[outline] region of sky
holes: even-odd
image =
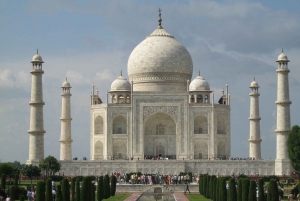
[[[37,49],[45,62],[44,66],[43,85],[44,101],[45,157],[49,155],[59,158],[59,149],[61,105],[61,86],[67,76],[71,86],[73,157],[89,157],[89,137],[90,129],[89,104],[92,82],[98,88],[101,99],[105,102],[105,95],[111,84],[119,75],[121,70],[127,79],[127,59],[135,47],[157,28],[158,8],[162,9],[162,27],[187,48],[193,60],[193,78],[197,77],[199,69],[215,94],[215,102],[221,95],[221,91],[228,82],[231,99],[231,157],[249,157],[249,112],[250,108],[249,87],[254,77],[260,86],[261,145],[263,159],[274,159],[276,155],[276,114],[277,66],[276,59],[283,49],[290,61],[289,66],[291,71],[289,75],[291,107],[291,125],[299,125],[300,97],[300,36],[300,0],[281,1],[273,0],[258,1],[250,0],[246,1],[225,0],[221,1],[195,0],[172,1],[168,0],[141,1],[135,0],[118,1],[110,0],[105,1],[91,0],[57,0],[45,1],[33,0],[13,1],[5,0],[0,2],[0,161],[4,162],[17,160],[24,164],[28,158],[29,146],[29,128],[31,77],[31,60]]]

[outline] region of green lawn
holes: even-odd
[[[191,201],[211,201],[211,200],[206,198],[199,194],[186,194],[186,197]]]
[[[115,196],[111,197],[108,199],[103,199],[103,201],[122,201],[126,199],[126,198],[130,196],[130,194],[115,194]]]

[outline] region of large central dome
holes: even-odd
[[[193,72],[193,65],[191,57],[186,48],[173,38],[174,37],[167,32],[159,25],[157,29],[138,45],[134,49],[131,54],[128,61],[128,70],[129,80],[133,82],[133,91],[187,91],[187,80],[190,80]]]

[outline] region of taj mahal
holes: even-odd
[[[259,85],[255,80],[250,83],[250,104],[249,157],[253,160],[230,160],[231,136],[230,102],[229,85],[224,83],[226,90],[222,92],[221,97],[216,97],[211,89],[208,81],[204,79],[204,74],[192,75],[193,69],[193,61],[187,49],[162,27],[161,13],[159,12],[158,27],[133,49],[129,57],[127,67],[128,80],[124,77],[122,72],[112,83],[105,100],[101,100],[98,92],[93,84],[90,96],[90,155],[89,160],[72,160],[71,103],[71,84],[66,80],[62,85],[62,107],[61,118],[60,156],[61,170],[66,175],[74,176],[79,175],[97,175],[115,172],[121,172],[168,173],[191,172],[195,174],[204,173],[226,175],[244,173],[258,173],[262,175],[277,175],[290,174],[292,169],[288,155],[286,143],[290,129],[290,108],[288,72],[288,57],[282,52],[276,61],[278,66],[276,72],[278,76],[277,95],[277,123],[275,132],[277,136],[276,153],[276,160],[262,160],[261,153],[260,123],[259,108]],[[29,148],[29,158],[26,164],[38,164],[44,157],[44,136],[46,132],[43,125],[43,104],[44,106],[42,80],[44,61],[38,53],[32,57],[32,67],[31,72],[32,78],[30,109]]]

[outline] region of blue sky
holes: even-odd
[[[72,87],[72,119],[73,157],[89,157],[89,96],[93,81],[99,89],[101,98],[105,101],[105,94],[113,80],[117,78],[121,69],[127,78],[127,60],[132,50],[157,27],[158,8],[162,9],[162,26],[189,50],[194,64],[194,79],[200,70],[218,98],[227,81],[232,99],[231,104],[231,156],[247,157],[249,153],[249,86],[254,76],[261,87],[260,105],[262,148],[263,159],[275,158],[276,142],[275,128],[276,120],[276,60],[283,47],[290,60],[290,88],[292,125],[299,124],[299,117],[300,83],[300,42],[299,35],[300,29],[299,0],[283,1],[198,1],[194,0],[188,1],[88,1],[55,0],[49,1],[0,1],[0,8],[0,129],[0,160],[5,161],[17,161],[25,162],[28,158],[29,101],[30,97],[31,76],[29,72],[31,68],[30,61],[37,48],[44,61],[44,100],[46,104],[44,108],[45,133],[45,156],[52,155],[59,158],[60,117],[61,107],[61,85],[67,75]]]

